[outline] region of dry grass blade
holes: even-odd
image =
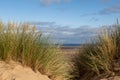
[[[59,49],[52,43],[50,43],[48,38],[42,38],[40,32],[36,32],[36,27],[34,26],[30,26],[27,24],[17,24],[9,22],[8,23],[7,28],[1,21],[0,24],[0,60],[3,60],[9,62],[11,60],[17,61],[22,63],[20,64],[31,67],[34,71],[40,71],[42,73],[47,75],[54,80],[59,77],[63,77],[62,78],[61,80],[63,80],[65,77],[66,71],[64,71],[68,69],[64,66],[65,62],[63,56],[61,54],[57,53],[57,49]]]

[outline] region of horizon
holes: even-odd
[[[44,35],[54,37],[57,42],[65,44],[82,44],[88,41],[102,30],[102,27],[106,25],[106,26],[115,24],[117,17],[119,20],[120,14],[120,0],[78,0],[1,0],[0,5],[0,11],[1,9],[0,17],[2,20],[5,23],[10,20],[10,21],[21,22],[27,22],[33,25],[36,25],[38,30],[42,31]]]

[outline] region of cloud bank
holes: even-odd
[[[87,25],[76,27],[77,28],[66,26],[58,25],[54,22],[33,22],[35,26],[36,24],[37,26],[37,30],[38,30],[42,31],[43,35],[51,36],[54,37],[57,42],[60,43],[65,44],[63,43],[68,44],[72,44],[70,43],[75,44],[81,44],[86,42],[87,41],[88,41],[98,34],[101,30],[100,26],[99,28],[97,27],[92,27]]]

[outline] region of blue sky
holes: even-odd
[[[120,17],[120,0],[1,0],[0,5],[0,18],[5,22],[9,21],[8,20],[20,22],[29,22],[29,23],[37,25],[38,28],[36,29],[41,29],[41,31],[45,34],[53,35],[56,39],[57,40],[64,43],[83,43],[87,40],[94,36],[100,30],[103,25],[108,25],[115,24],[115,20]]]

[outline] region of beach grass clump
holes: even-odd
[[[64,80],[63,78],[65,77],[67,68],[65,66],[65,59],[64,59],[62,54],[58,53],[58,49],[51,40],[42,36],[41,32],[36,31],[36,28],[37,27],[26,24],[20,24],[8,22],[8,24],[6,25],[2,23],[4,22],[0,22],[0,60],[2,60],[8,62],[12,60],[15,61],[20,62],[22,65],[31,67],[34,71],[38,71],[46,75],[53,80],[56,80],[59,76],[59,79]]]
[[[74,80],[99,80],[96,78],[102,77],[100,76],[105,77],[106,75],[110,75],[109,76],[114,74],[114,68],[113,70],[114,64],[117,61],[118,62],[120,58],[120,41],[119,43],[120,39],[120,25],[112,25],[114,26],[104,28],[104,31],[103,29],[102,33],[95,37],[95,39],[90,42],[85,44],[85,45],[82,46],[82,49],[80,49],[79,54],[73,59],[74,69],[72,74],[74,75]]]

